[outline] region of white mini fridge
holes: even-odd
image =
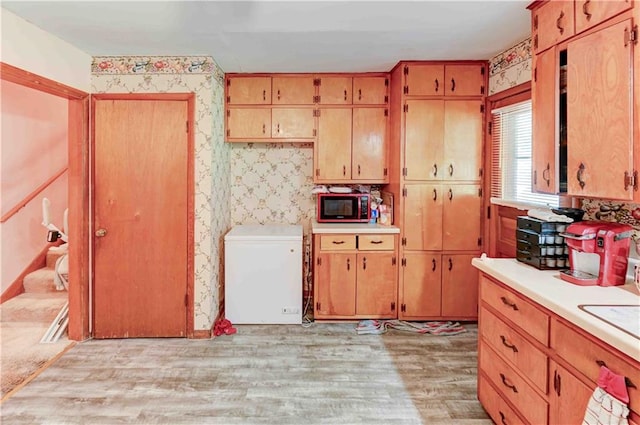
[[[251,225],[235,225],[225,237],[225,317],[234,324],[302,324],[302,288],[303,234],[301,225]]]

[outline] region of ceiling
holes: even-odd
[[[388,71],[400,60],[444,60],[489,59],[528,37],[530,33],[529,0],[491,1],[422,0],[406,1],[172,1],[3,1],[1,6],[92,56],[151,56],[156,55],[179,56],[212,56],[225,72],[343,72]]]

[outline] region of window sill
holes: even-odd
[[[539,209],[547,209],[556,208],[554,207],[544,204],[534,204],[522,202],[506,200],[500,198],[496,198],[492,197],[489,202],[493,205],[498,205],[513,208],[520,210]]]

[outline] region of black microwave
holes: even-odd
[[[370,218],[370,195],[358,193],[341,194],[333,193],[321,193],[317,195],[317,216],[316,218],[318,222],[368,222]]]

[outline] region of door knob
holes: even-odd
[[[96,237],[103,237],[107,234],[107,230],[105,229],[98,229],[95,233]]]

